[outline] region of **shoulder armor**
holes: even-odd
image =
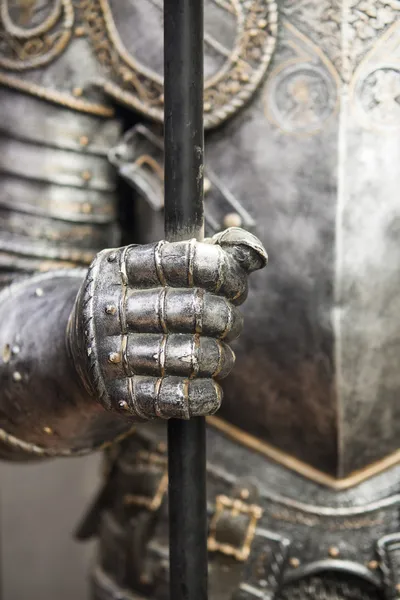
[[[162,2],[158,0],[131,0],[125,3],[114,0],[32,0],[28,2],[0,0],[0,83],[78,111],[111,116],[113,111],[110,100],[114,99],[156,121],[163,122],[162,30]],[[277,8],[275,0],[210,0],[206,2],[205,65],[205,124],[207,128],[214,127],[238,111],[251,97],[265,74],[275,45],[277,30]]]

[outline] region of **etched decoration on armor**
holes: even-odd
[[[65,49],[71,38],[74,15],[73,8],[70,0],[55,0],[51,3],[43,0],[12,0],[1,0],[0,55],[0,66],[8,70],[21,71],[38,67],[52,61]]]
[[[206,25],[205,44],[216,56],[225,60],[210,77],[206,78],[204,104],[206,127],[214,126],[234,113],[249,99],[261,80],[269,63],[275,44],[277,29],[277,7],[274,0],[259,0],[252,2],[246,2],[242,0],[230,0],[226,3],[218,0],[208,3],[210,13],[217,6],[220,13],[218,21],[231,21],[234,34],[231,47],[226,47],[224,43],[207,31],[207,6],[206,10]],[[107,0],[80,0],[79,5],[83,21],[87,27],[90,40],[97,58],[107,71],[108,78],[99,82],[106,92],[120,101],[159,121],[163,121],[163,81],[160,62],[163,50],[159,48],[158,56],[155,60],[156,68],[149,67],[137,60],[135,52],[128,52],[120,35],[120,24],[114,21],[111,5]],[[156,10],[155,21],[159,10],[159,20],[162,15],[162,3],[152,0],[143,7],[142,11],[146,16],[142,27],[137,26],[142,36],[146,38],[146,23],[151,7]],[[133,3],[128,3],[133,13],[138,12]],[[149,53],[149,44],[144,44],[147,53]],[[156,38],[152,30],[150,39]]]
[[[379,40],[372,50],[368,53],[360,64],[355,73],[351,88],[351,102],[359,121],[366,127],[378,129],[398,128],[400,113],[400,23],[394,23]]]
[[[348,37],[348,54],[347,59],[349,63],[350,71],[354,72],[355,67],[360,64],[367,52],[373,53],[375,48],[379,46],[380,42],[375,43],[387,30],[389,26],[395,23],[398,18],[400,9],[400,0],[351,0],[348,21],[347,33]]]
[[[77,110],[105,116],[113,116],[110,97],[159,122],[163,121],[163,93],[162,2],[155,0],[132,1],[123,3],[113,0],[12,0],[0,0],[0,82],[8,86]],[[235,113],[251,98],[266,72],[276,43],[278,15],[276,0],[257,0],[250,2],[243,0],[210,0],[206,3],[205,34],[205,93],[204,98],[205,126],[209,128],[217,125]],[[86,76],[82,81],[81,62]],[[63,70],[66,77],[59,77]]]
[[[348,0],[342,13],[342,0],[320,0],[316,2],[308,0],[286,0],[282,7],[282,14],[300,31],[311,39],[328,57],[340,74],[343,81],[350,81],[352,74],[365,55],[373,48],[377,40],[396,19],[400,6],[399,0]]]
[[[338,15],[341,9],[341,0],[320,0],[316,3],[309,0],[285,0],[282,6],[282,14],[301,32],[305,35],[326,54],[339,73],[341,70],[343,51],[341,45],[341,23]]]
[[[266,113],[269,120],[285,132],[292,133],[314,133],[320,130],[331,116],[338,110],[338,96],[339,76],[334,66],[320,49],[289,22],[284,20],[282,30],[284,37],[281,50],[285,58],[271,73],[266,88]]]

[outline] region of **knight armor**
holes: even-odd
[[[163,142],[162,2],[158,0],[0,0],[0,177],[0,273],[2,289],[0,307],[0,438],[3,457],[15,460],[85,453],[105,445],[105,481],[79,526],[78,538],[98,537],[99,552],[91,577],[94,600],[165,600],[168,596],[167,474],[165,419],[207,415],[210,597],[214,600],[294,599],[363,600],[400,597],[399,459],[398,440],[400,426],[398,358],[400,349],[399,300],[396,293],[400,269],[398,246],[399,72],[400,1],[394,0],[209,0],[205,4],[205,76],[204,109],[206,133],[205,191],[206,241],[170,243],[162,241],[164,147]]]

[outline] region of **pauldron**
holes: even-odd
[[[0,144],[0,165],[2,188],[0,203],[0,268],[3,272],[2,279],[4,283],[14,274],[48,270],[55,267],[69,267],[89,264],[99,249],[119,243],[119,232],[116,222],[117,217],[116,194],[116,176],[107,158],[108,148],[118,140],[120,129],[118,122],[111,120],[106,121],[89,115],[83,115],[24,96],[11,90],[1,89],[0,94],[1,109]]]

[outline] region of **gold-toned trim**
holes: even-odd
[[[153,497],[136,494],[125,494],[123,498],[123,502],[125,506],[136,506],[143,507],[152,512],[157,511],[161,505],[168,488],[168,470],[167,457],[161,455],[154,452],[150,452],[142,451],[143,452],[138,452],[137,457],[146,463],[150,468],[154,466],[162,468],[159,481]]]
[[[135,494],[128,494],[124,495],[123,502],[125,506],[132,506],[132,505],[146,508],[152,512],[156,512],[160,507],[163,499],[168,487],[168,474],[164,473],[161,478],[155,494],[152,498]]]
[[[216,497],[215,512],[210,524],[210,534],[208,540],[208,550],[220,552],[228,556],[232,556],[239,561],[246,561],[250,554],[252,542],[255,534],[257,523],[262,515],[262,508],[254,504],[250,505],[236,498],[230,498],[224,495],[220,495]],[[248,515],[249,521],[244,536],[242,545],[237,547],[227,543],[217,541],[217,531],[218,523],[221,517],[226,510],[230,510],[230,516],[234,518],[240,515]]]
[[[206,80],[204,104],[205,118],[205,128],[212,128],[236,113],[238,109],[250,99],[264,77],[275,47],[277,34],[278,10],[276,0],[256,0],[249,4],[243,0],[229,0],[236,18],[236,36],[233,48],[222,52],[228,58],[214,76]],[[139,62],[126,48],[120,36],[114,20],[109,0],[79,0],[76,5],[80,12],[91,44],[98,61],[112,75],[95,82],[107,95],[159,122],[163,121],[163,80],[161,76]]]
[[[92,453],[110,448],[132,435],[137,428],[133,425],[130,429],[118,435],[112,440],[101,443],[92,447],[88,447],[79,449],[64,449],[48,448],[29,442],[22,440],[11,434],[7,433],[4,429],[0,428],[0,442],[3,442],[6,446],[10,446],[16,449],[35,456],[44,458],[67,457],[75,457],[84,456]]]
[[[115,112],[112,108],[107,106],[73,97],[68,94],[48,89],[30,82],[25,81],[13,76],[0,73],[0,84],[8,87],[31,95],[50,102],[85,113],[103,117],[113,117]]]
[[[355,486],[372,477],[394,466],[400,462],[400,449],[387,456],[380,460],[373,463],[362,469],[355,471],[346,477],[342,478],[336,478],[320,471],[317,469],[263,441],[243,431],[218,417],[212,416],[207,418],[208,423],[213,427],[217,429],[227,436],[245,446],[265,456],[291,470],[317,483],[325,486],[337,491],[348,489]]]

